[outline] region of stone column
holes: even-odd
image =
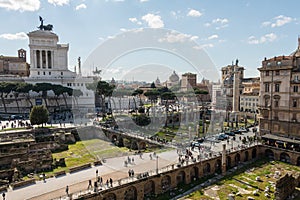
[[[42,63],[42,50],[39,51],[40,57],[40,61],[39,59],[40,64],[39,62],[40,68],[43,68]]]
[[[239,76],[238,67],[236,64],[234,67],[234,74],[233,91],[233,101],[232,112],[237,112],[239,111],[238,107],[239,109],[239,98],[240,94],[239,87]]]
[[[225,175],[226,173],[226,144],[223,144],[222,157],[222,175]]]
[[[45,51],[45,56],[46,64],[45,68],[48,69],[48,61],[49,63],[48,58],[48,51]]]

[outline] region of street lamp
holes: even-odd
[[[159,158],[157,154],[156,159],[156,174],[158,174],[158,158]]]

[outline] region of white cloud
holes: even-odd
[[[227,24],[229,22],[228,19],[224,18],[219,18],[212,20],[212,23],[217,24]]]
[[[263,27],[270,26],[273,28],[282,26],[291,22],[294,20],[296,20],[292,18],[287,16],[281,15],[280,15],[275,17],[270,21],[266,21],[262,23],[262,25]]]
[[[201,45],[193,46],[193,48],[197,50],[201,50],[205,48],[210,48],[214,47],[214,45],[210,43]]]
[[[68,4],[69,4],[69,0],[48,0],[48,3],[52,4],[56,6],[56,5],[61,6]]]
[[[83,3],[77,6],[76,7],[75,9],[78,10],[82,9],[86,9],[87,8],[86,4]]]
[[[147,14],[142,17],[142,21],[143,19],[146,23],[147,21],[148,26],[151,28],[162,28],[164,27],[164,23],[161,18],[161,16],[148,13],[149,14]]]
[[[284,16],[285,15],[280,15],[274,18],[276,21],[270,25],[272,26],[270,27],[279,27],[284,25],[293,21],[294,20],[290,17]]]
[[[0,38],[11,40],[23,40],[27,39],[27,37],[26,33],[22,32],[18,32],[20,33],[12,34],[8,33],[4,34],[2,34],[1,33]]]
[[[198,39],[198,36],[194,36],[187,34],[180,33],[173,31],[171,31],[167,33],[164,37],[159,39],[159,42],[177,43],[182,43],[188,41],[192,41]]]
[[[141,3],[150,1],[148,0],[140,0]]]
[[[139,25],[142,25],[142,22],[137,19],[138,18],[132,17],[134,18],[129,18],[129,21],[133,23],[135,23]]]
[[[201,14],[198,10],[191,9],[188,13],[187,16],[195,17],[199,17],[202,16],[202,12]]]
[[[124,28],[120,28],[120,31],[125,32],[129,31],[128,30]]]
[[[138,21],[137,18],[129,18],[129,22],[130,21],[134,23]]]
[[[21,1],[19,0],[0,0],[0,7],[5,8],[9,10],[17,10],[22,12],[23,11],[35,11],[39,10],[40,6],[40,0],[25,0]]]
[[[210,36],[209,35],[208,40],[217,39],[219,36],[216,34]]]
[[[277,35],[273,33],[268,33],[270,34],[266,34],[260,37],[261,38],[257,38],[254,36],[250,36],[248,39],[248,43],[251,44],[260,44],[264,43],[271,42],[275,41],[277,39]]]
[[[212,25],[210,23],[206,23],[205,22],[204,26],[208,27]]]
[[[262,23],[262,26],[266,27],[264,26],[268,26],[272,23],[270,21],[266,21]]]
[[[217,19],[213,19],[211,23],[207,23],[204,25],[209,26],[213,25],[212,24],[216,25],[216,29],[219,30],[219,29],[227,27],[228,25],[229,20],[226,18],[215,18]]]

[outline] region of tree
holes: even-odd
[[[106,112],[105,99],[108,97],[112,96],[113,91],[115,87],[115,85],[111,85],[108,83],[104,81],[99,81],[97,85],[97,90],[96,88],[97,93],[100,97],[102,112],[102,117],[106,116]]]
[[[30,114],[30,121],[32,125],[38,125],[42,124],[43,127],[43,124],[48,122],[49,118],[49,113],[46,107],[42,105],[38,106],[34,106],[31,111]]]
[[[140,101],[140,102],[139,106],[143,106],[142,105],[141,95],[145,92],[143,90],[138,88],[138,89],[135,90],[132,94],[132,96],[138,96]]]
[[[48,91],[52,90],[53,89],[53,85],[50,83],[38,83],[34,85],[33,90],[33,91],[38,92],[36,93],[42,92],[42,97],[44,100],[46,108],[48,109],[48,104],[47,100],[48,96]]]
[[[25,94],[26,98],[26,99],[29,103],[30,104],[30,108],[34,107],[33,106],[33,105],[30,99],[29,91],[33,89],[33,85],[29,83],[25,83],[21,82],[23,83],[19,83],[17,87],[16,92]]]
[[[5,102],[4,94],[8,95],[11,92],[15,89],[15,85],[17,85],[15,83],[7,82],[1,82],[0,85],[0,93],[2,94],[0,94],[4,109],[5,113],[7,113],[7,108]]]
[[[153,81],[150,86],[152,88],[156,88],[155,83]]]

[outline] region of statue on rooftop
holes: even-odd
[[[53,27],[54,26],[50,24],[46,25],[43,25],[44,19],[40,16],[39,15],[39,19],[41,23],[39,27],[37,27],[41,30],[50,31],[52,31]]]

